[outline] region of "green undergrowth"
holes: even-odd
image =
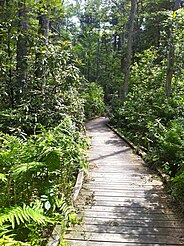
[[[77,219],[75,211],[71,205],[71,195],[73,188],[79,169],[83,168],[85,170],[87,166],[85,151],[88,146],[88,140],[81,134],[76,126],[68,116],[57,126],[49,130],[39,126],[39,133],[28,137],[19,135],[11,135],[0,132],[0,225],[0,245],[45,245],[54,225],[58,222],[61,226],[63,232],[69,223],[77,223]]]
[[[97,117],[104,115],[104,94],[103,90],[101,86],[94,82],[88,84],[82,93],[82,97],[84,98],[84,103],[85,101],[84,108],[85,116],[87,120],[92,118]]]
[[[180,72],[179,76],[173,74],[172,91],[170,98],[165,96],[165,84],[166,62],[164,59],[159,65],[155,62],[159,57],[158,52],[152,49],[146,51],[138,57],[139,61],[132,67],[130,82],[130,91],[125,101],[119,100],[113,102],[110,114],[111,124],[119,130],[119,131],[139,148],[143,148],[146,152],[144,159],[149,166],[154,169],[160,169],[170,177],[169,180],[170,193],[179,201],[183,204],[182,206],[184,211],[184,127],[184,103],[183,94],[184,90],[183,85],[184,74]]]

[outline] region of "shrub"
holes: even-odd
[[[85,107],[84,105],[85,111],[85,115],[87,119],[89,119],[96,116],[100,116],[104,114],[104,103],[103,98],[104,100],[104,95],[102,87],[98,85],[94,82],[89,84],[88,83],[87,87],[83,93],[84,101],[85,99]]]

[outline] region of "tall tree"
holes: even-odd
[[[166,80],[165,89],[165,93],[167,97],[170,97],[171,93],[172,77],[173,79],[174,66],[175,60],[173,39],[173,24],[171,19],[170,35],[169,40],[169,45],[167,61],[167,69]],[[181,0],[176,0],[175,2],[174,9],[172,10],[176,11],[180,8]]]
[[[15,50],[14,47],[16,47],[17,30],[17,26],[16,27],[15,23],[17,24],[17,17],[16,4],[14,1],[10,0],[4,1],[6,0],[2,0],[1,2],[0,0],[0,20],[1,24],[0,27],[1,31],[0,40],[0,60],[1,64],[0,69],[0,76],[1,92],[0,101],[1,107],[7,107],[7,108],[11,107],[13,108],[15,104],[14,95],[14,89],[15,83],[14,79],[15,77],[15,73],[13,72],[14,68],[14,64],[16,64],[16,61],[14,59]]]
[[[42,62],[41,53],[42,48],[46,45],[48,45],[49,37],[49,33],[50,15],[50,7],[49,0],[47,4],[44,2],[46,1],[40,0],[39,8],[38,21],[39,19],[38,36],[39,38],[38,51],[36,55],[36,77],[39,78],[40,78],[44,76],[44,67]]]
[[[128,84],[130,73],[130,68],[132,56],[132,50],[133,36],[134,26],[134,22],[136,11],[137,1],[135,0],[131,0],[131,5],[129,18],[128,29],[128,35],[127,46],[127,50],[125,62],[124,72],[125,76],[124,77],[123,92],[121,96],[124,98],[127,96],[128,90]]]
[[[27,61],[27,57],[28,53],[27,48],[27,34],[26,36],[28,29],[28,18],[27,11],[26,0],[19,0],[18,3],[18,31],[17,50],[17,66],[16,71],[17,69],[17,83],[15,87],[15,98],[16,104],[19,104],[21,99],[22,95],[26,95],[27,79],[27,65],[28,67]]]
[[[43,40],[45,44],[48,44],[49,31],[50,15],[50,9],[49,4],[47,5],[45,5],[44,1],[41,0],[40,2],[39,17],[38,15],[39,24],[39,28],[38,33]]]

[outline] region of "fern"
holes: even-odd
[[[23,207],[17,206],[4,209],[0,214],[0,225],[1,227],[4,223],[9,222],[11,223],[13,229],[14,229],[16,224],[19,225],[21,224],[19,223],[24,223],[31,220],[38,224],[44,224],[47,222],[52,222],[50,218],[49,218],[43,214],[43,210],[37,203],[35,206],[31,207],[24,204]]]
[[[43,159],[43,160],[46,164],[48,168],[49,171],[53,171],[58,169],[60,168],[61,160],[61,156],[64,154],[60,151],[62,150],[50,148],[45,152],[45,155]]]
[[[0,238],[1,238],[7,234],[11,233],[13,231],[9,228],[12,226],[8,225],[2,225],[4,226],[0,226]]]
[[[28,243],[24,243],[19,241],[14,240],[11,236],[3,236],[0,240],[0,245],[9,246],[29,246],[32,244]]]
[[[42,168],[46,165],[42,162],[38,162],[34,161],[32,162],[19,164],[14,166],[12,169],[13,173],[14,176],[17,177],[21,174],[25,173],[29,171],[40,171],[40,168]]]
[[[12,246],[30,246],[30,243],[25,243],[18,241],[14,240],[15,234],[13,234],[11,229],[9,229],[10,227],[10,225],[2,225],[4,226],[0,226],[0,245],[3,246],[1,245]]]
[[[66,202],[64,196],[63,196],[59,199],[58,197],[56,200],[56,205],[59,209],[61,214],[62,220],[63,220],[68,223],[78,223],[77,215],[73,206],[69,206]]]

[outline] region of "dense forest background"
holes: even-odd
[[[89,144],[88,140],[85,136],[85,121],[95,116],[104,115],[104,110],[110,119],[111,124],[146,153],[144,157],[147,164],[154,169],[160,169],[168,175],[169,190],[173,197],[184,202],[184,81],[184,32],[183,28],[184,20],[184,0],[143,0],[88,0],[84,1],[34,0],[0,0],[0,26],[1,30],[0,39],[0,83],[1,87],[0,112],[0,245],[41,245],[45,244],[53,226],[56,222],[62,224],[63,232],[68,223],[77,223],[76,215],[70,204],[70,199],[73,185],[80,168],[87,169],[85,151]]]

